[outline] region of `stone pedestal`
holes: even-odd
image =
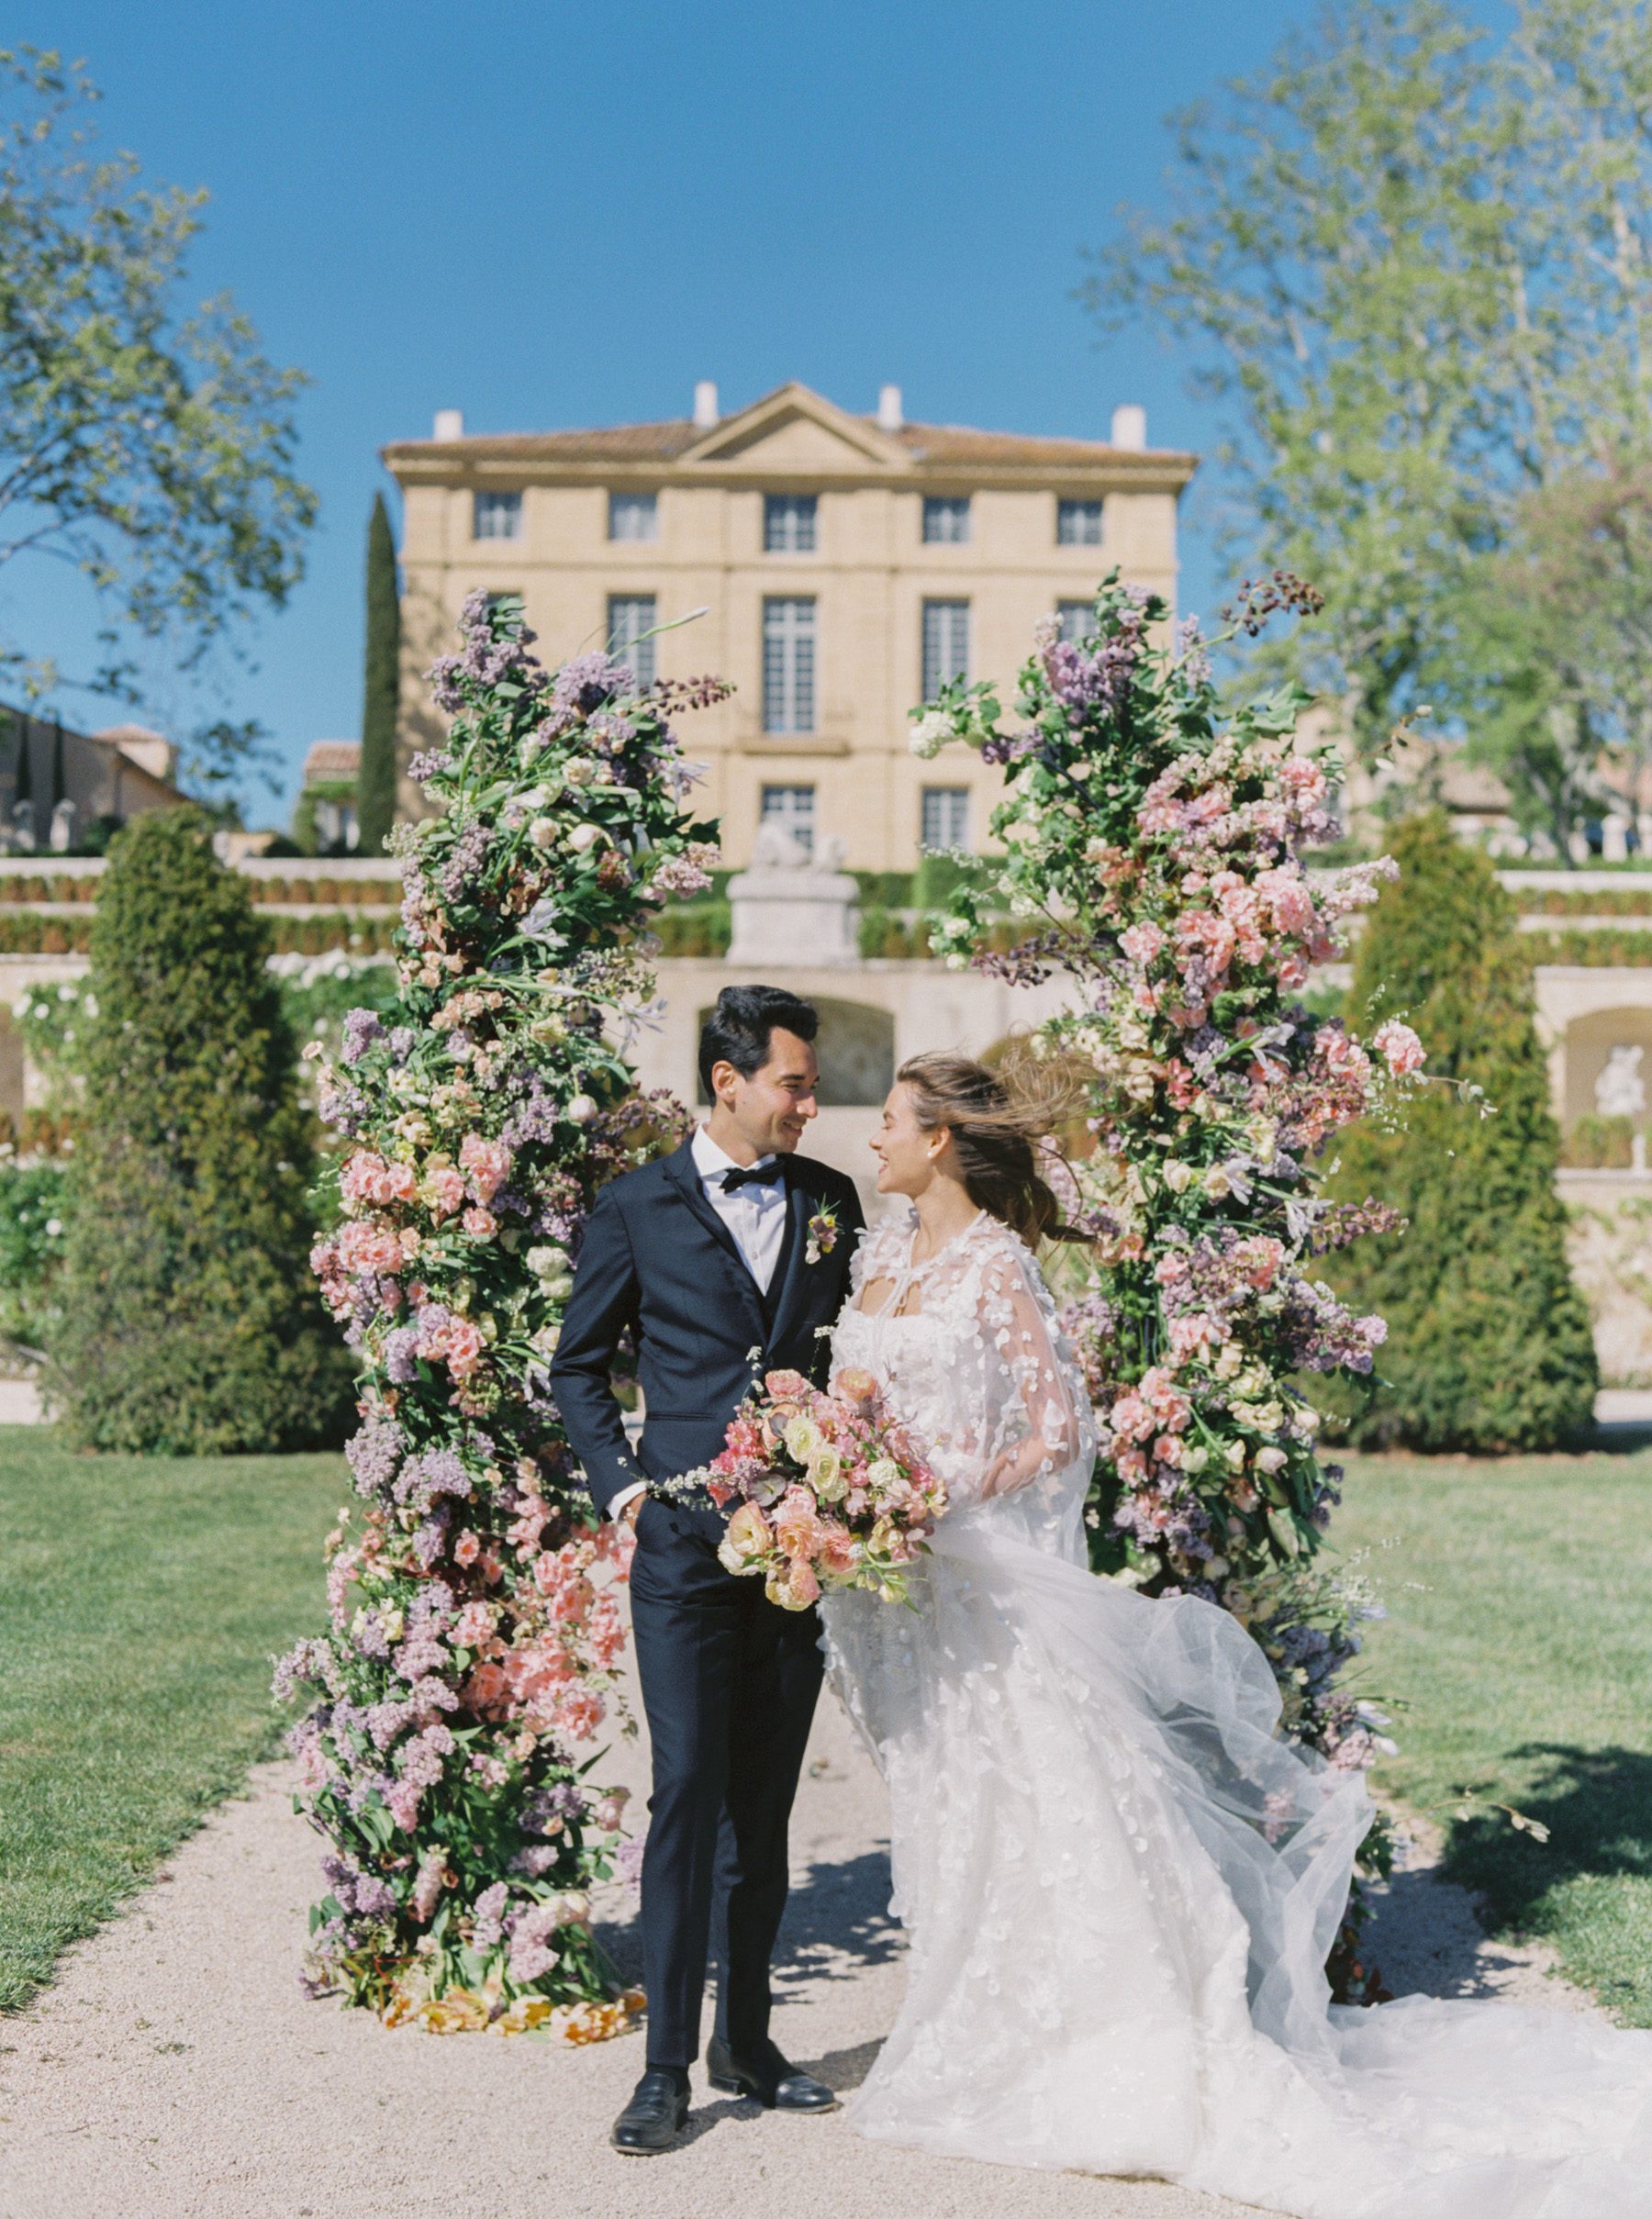
[[[726,962],[762,978],[778,967],[791,965],[848,965],[858,962],[858,884],[838,867],[843,853],[841,842],[826,842],[814,857],[780,827],[769,824],[759,831],[751,868],[731,878],[731,936]]]

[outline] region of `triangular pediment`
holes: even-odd
[[[680,458],[681,465],[713,464],[721,469],[748,463],[757,471],[864,472],[869,465],[895,470],[908,467],[910,460],[901,442],[861,418],[852,416],[801,384],[791,382],[709,429]]]

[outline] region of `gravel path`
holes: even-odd
[[[860,2143],[842,2117],[788,2120],[698,2088],[689,2131],[675,2153],[656,2160],[621,2159],[606,2146],[607,2128],[642,2064],[635,2036],[583,2050],[474,2035],[442,2040],[302,1998],[295,1978],[317,1858],[316,1838],[291,1814],[289,1768],[273,1764],[182,1847],[164,1879],[65,1961],[59,1982],[26,2014],[0,2021],[0,2216],[9,2219],[474,2219],[542,2210],[561,2219],[753,2219],[777,2207],[789,2219],[1231,2219],[1237,2207],[1158,2184],[1005,2171]],[[794,1831],[796,1885],[784,1939],[777,2036],[788,2053],[845,2091],[858,2083],[895,2014],[902,1979],[898,1933],[887,1919],[881,1788],[830,1698],[822,1700]],[[1464,1893],[1431,1878],[1429,1845],[1413,1845],[1379,1914],[1378,1952],[1392,1986],[1450,1994],[1519,1993],[1588,2006],[1549,1977],[1538,1954],[1486,1944]],[[625,1969],[635,1971],[635,1943],[624,1899],[615,1899],[608,1938]],[[604,1777],[644,1779],[645,1752],[631,1746]]]

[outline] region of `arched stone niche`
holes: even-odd
[[[1568,1123],[1597,1112],[1596,1087],[1614,1047],[1635,1045],[1645,1049],[1639,1070],[1652,1105],[1652,1008],[1622,1007],[1591,1011],[1572,1019],[1564,1030],[1565,1054],[1563,1119]]]

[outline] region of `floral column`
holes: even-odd
[[[1339,954],[1338,923],[1393,874],[1388,861],[1311,875],[1301,853],[1337,836],[1327,799],[1341,769],[1332,748],[1296,737],[1308,696],[1289,687],[1225,717],[1194,624],[1165,647],[1166,608],[1112,578],[1099,591],[1087,638],[1064,641],[1049,619],[1020,676],[1019,722],[1005,727],[990,688],[954,684],[913,726],[918,754],[960,740],[1005,767],[1006,795],[992,821],[1005,852],[957,900],[935,943],[954,965],[971,960],[988,912],[1006,905],[1029,933],[1009,954],[974,953],[976,963],[1016,981],[1069,974],[1076,1004],[1034,1037],[1040,1053],[1077,1057],[1088,1076],[1094,1153],[1076,1165],[1077,1215],[1095,1237],[1096,1266],[1066,1310],[1103,1426],[1090,1520],[1096,1567],[1150,1594],[1192,1592],[1232,1611],[1262,1645],[1278,1679],[1288,1731],[1336,1765],[1367,1765],[1382,1722],[1339,1683],[1370,1606],[1359,1586],[1315,1562],[1342,1474],[1317,1455],[1312,1375],[1335,1369],[1368,1373],[1386,1330],[1380,1318],[1352,1316],[1312,1270],[1325,1250],[1396,1221],[1379,1205],[1334,1206],[1316,1195],[1321,1156],[1339,1127],[1367,1113],[1423,1060],[1415,1034],[1393,1022],[1367,1046],[1300,999],[1313,966]],[[1246,594],[1234,627],[1253,633],[1275,608],[1314,604],[1296,580],[1281,577]],[[1334,1967],[1345,1994],[1369,1989],[1350,1927]]]
[[[396,836],[405,886],[396,1009],[348,1018],[340,1063],[318,1072],[321,1114],[339,1134],[339,1224],[314,1256],[328,1301],[361,1357],[361,1426],[348,1448],[357,1497],[329,1541],[329,1631],[283,1660],[277,1687],[309,1684],[318,1699],[292,1738],[304,1767],[300,1803],[329,1841],[327,1896],[312,1913],[314,1983],[385,2013],[438,2027],[551,2025],[573,2038],[597,2038],[623,2023],[624,2004],[589,1933],[590,1885],[625,1868],[620,1797],[588,1782],[594,1739],[612,1715],[628,1535],[591,1524],[550,1394],[548,1375],[584,1217],[600,1183],[681,1133],[686,1114],[667,1098],[639,1099],[623,1046],[652,993],[645,930],[654,906],[705,886],[711,832],[680,811],[690,781],[667,712],[720,697],[714,681],[640,688],[625,667],[588,653],[547,675],[532,655],[519,606],[474,596],[463,612],[463,649],[432,672],[436,701],[454,719],[445,746],[411,764],[440,813]]]

